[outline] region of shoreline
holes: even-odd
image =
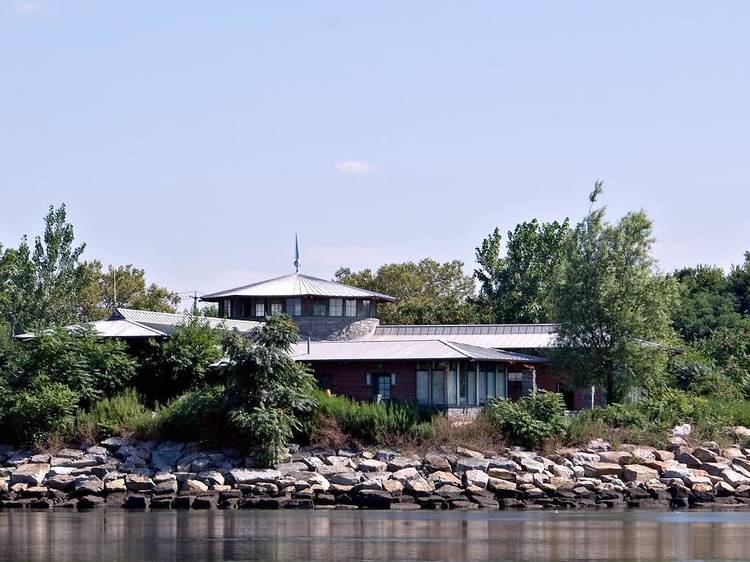
[[[243,457],[231,451],[202,451],[194,444],[152,441],[140,442],[114,437],[92,446],[59,449],[52,454],[0,446],[0,508],[46,510],[112,508],[165,510],[262,509],[316,509],[320,510],[385,509],[396,511],[457,510],[726,509],[750,509],[750,450],[737,445],[721,448],[717,443],[690,443],[682,437],[673,437],[667,450],[624,444],[616,450],[602,440],[591,441],[585,449],[564,448],[546,456],[516,448],[485,454],[460,447],[410,456],[386,449],[339,450],[292,446],[283,463],[272,469],[254,468],[252,457]]]

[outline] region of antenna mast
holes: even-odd
[[[299,251],[298,238],[296,232],[295,235],[295,261],[294,259],[295,272],[299,273],[300,260]]]

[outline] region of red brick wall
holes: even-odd
[[[416,362],[392,361],[388,362],[316,362],[311,364],[313,372],[319,380],[328,383],[328,387],[334,393],[360,400],[371,400],[374,394],[373,387],[366,384],[366,375],[378,373],[396,374],[396,383],[391,390],[393,399],[401,401],[416,401]]]

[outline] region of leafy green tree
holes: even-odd
[[[301,415],[311,411],[315,404],[313,394],[316,387],[315,379],[304,366],[292,359],[289,354],[292,344],[298,340],[298,330],[291,318],[285,315],[274,315],[254,333],[253,339],[231,332],[226,341],[226,348],[230,362],[227,372],[227,399],[229,418],[240,433],[249,435],[251,441],[258,449],[258,459],[268,466],[278,462],[295,430],[302,430]]]
[[[741,316],[736,310],[736,303],[723,270],[717,267],[700,265],[696,267],[683,268],[674,272],[672,276],[676,282],[680,297],[672,310],[672,319],[676,330],[686,341],[691,342],[707,337],[719,327],[737,325],[741,320]]]
[[[205,384],[210,366],[222,357],[221,345],[223,334],[221,330],[211,328],[205,320],[197,316],[191,318],[183,324],[176,327],[170,337],[160,341],[151,340],[151,349],[147,351],[144,368],[140,374],[138,387],[150,398],[162,403],[190,389]]]
[[[733,265],[728,276],[728,284],[736,300],[737,311],[746,316],[750,316],[750,251],[744,253],[744,262],[740,265]]]
[[[536,323],[553,321],[552,290],[562,265],[564,241],[570,232],[568,219],[561,222],[540,223],[535,219],[517,225],[514,230],[507,233],[506,253],[502,253],[502,236],[497,228],[476,249],[476,257],[479,267],[474,274],[480,285],[479,295],[477,300],[487,320],[499,323]]]
[[[380,304],[378,311],[381,321],[386,324],[441,324],[462,323],[476,320],[475,309],[471,301],[475,290],[473,278],[464,274],[463,263],[459,260],[441,263],[431,259],[425,259],[419,262],[412,262],[385,264],[374,273],[370,268],[354,272],[347,268],[340,268],[335,275],[336,281],[365,289],[388,294],[398,299],[395,303]]]
[[[34,324],[47,325],[61,325],[75,322],[78,305],[78,298],[85,281],[85,269],[80,259],[86,245],[74,246],[74,227],[67,222],[65,204],[57,208],[51,206],[44,220],[45,226],[43,235],[35,239],[32,250],[25,236],[17,249],[4,255],[7,279],[2,314],[14,334],[30,329]]]
[[[180,302],[180,295],[155,284],[147,284],[144,270],[137,268],[130,264],[116,267],[109,265],[105,271],[99,259],[86,263],[85,284],[81,292],[81,318],[88,321],[106,319],[116,307],[174,313]]]
[[[649,389],[663,383],[663,370],[669,350],[661,344],[670,344],[674,338],[670,323],[670,311],[677,296],[673,281],[657,273],[652,251],[653,241],[651,221],[644,212],[630,212],[613,225],[605,220],[605,208],[593,208],[602,190],[602,182],[597,182],[590,196],[591,207],[587,217],[577,225],[565,245],[564,264],[560,281],[554,292],[555,315],[558,325],[557,364],[586,384],[599,384],[605,386],[608,402],[619,402],[633,386]]]

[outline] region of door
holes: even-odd
[[[391,396],[392,378],[391,374],[385,374],[379,373],[379,374],[372,374],[374,399],[377,400],[379,396],[381,401],[391,401]]]

